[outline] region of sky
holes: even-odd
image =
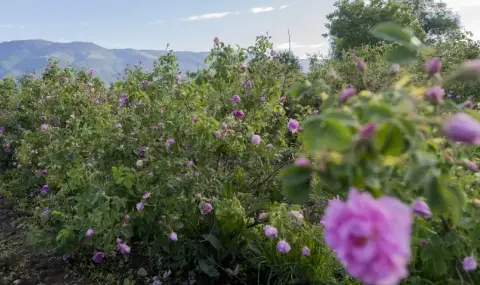
[[[305,57],[306,53],[319,52],[328,52],[328,41],[321,36],[325,31],[325,15],[333,11],[334,0],[181,0],[174,1],[156,0],[71,0],[67,1],[49,0],[15,0],[2,2],[2,10],[11,12],[3,13],[0,19],[0,41],[32,39],[41,39],[59,42],[81,41],[94,43],[107,48],[165,49],[167,42],[175,51],[208,51],[212,45],[212,39],[217,36],[224,42],[234,45],[247,46],[253,44],[256,36],[264,34],[268,32],[277,48],[287,48],[289,43],[288,30],[290,30],[290,41],[292,50],[301,57]],[[476,24],[480,9],[480,0],[444,0],[459,13],[467,29],[474,32],[476,38],[480,39],[480,25]]]

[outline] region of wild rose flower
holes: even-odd
[[[424,201],[420,199],[416,199],[418,200],[415,200],[412,206],[412,209],[415,214],[421,217],[427,218],[427,219],[432,217],[432,214],[430,209],[427,203]]]
[[[140,168],[141,166],[142,168],[144,164],[143,160],[137,160],[136,165],[136,166]]]
[[[87,87],[92,87],[95,85],[93,83],[89,82],[86,83]]]
[[[237,103],[236,104],[240,102],[241,100],[240,96],[238,95],[234,95],[232,98],[233,103]]]
[[[143,86],[141,87],[145,87],[144,88],[149,86],[150,84],[150,82],[146,80],[143,80],[141,84]]]
[[[96,104],[100,104],[100,100],[99,99],[95,99],[94,102]]]
[[[259,213],[258,218],[259,221],[263,221],[265,219],[266,215],[264,212],[260,212],[262,213]]]
[[[213,206],[210,203],[206,202],[202,204],[201,214],[204,215],[208,214],[213,210]]]
[[[247,64],[246,63],[242,63],[241,68],[242,71],[245,71],[247,68]]]
[[[42,169],[39,171],[40,175],[44,176],[47,175],[48,171],[46,169]]]
[[[144,208],[144,204],[141,202],[140,202],[136,204],[136,207],[137,211],[142,211]]]
[[[195,177],[197,177],[201,174],[197,171],[195,171],[194,174]]]
[[[167,139],[165,143],[165,147],[168,149],[169,148],[174,144],[175,144],[175,140],[172,138],[168,138],[170,139]]]
[[[302,157],[300,157],[295,160],[295,165],[298,166],[309,167],[311,166],[311,162],[306,158]]]
[[[92,230],[94,229],[89,228],[86,233],[86,236],[89,237],[93,236],[94,231]]]
[[[188,161],[187,163],[187,167],[192,167],[196,164],[192,161]]]
[[[145,156],[146,148],[147,147],[140,147],[139,151],[139,155],[140,157],[144,157]]]
[[[272,238],[276,238],[278,236],[278,232],[277,228],[276,228],[272,226],[268,225],[264,227],[264,232],[267,237]]]
[[[349,192],[348,199],[345,203],[339,199],[330,200],[322,221],[325,229],[325,237],[326,243],[333,251],[351,276],[358,278],[369,284],[396,284],[408,275],[407,267],[411,254],[410,244],[412,221],[412,214],[410,208],[395,198],[385,196],[377,200],[368,193],[361,193],[352,187]]]
[[[357,69],[358,67],[359,71],[363,72],[364,71],[366,67],[366,63],[361,59],[359,61],[358,59],[357,65]]]
[[[120,128],[123,126],[119,123],[116,123],[115,126],[115,128],[119,129]]]
[[[40,126],[40,130],[43,131],[44,131],[48,130],[49,126],[48,124],[43,124]]]
[[[11,152],[10,145],[9,144],[4,147],[4,152],[7,153]]]
[[[472,257],[465,257],[463,261],[463,269],[466,271],[472,271],[476,269],[477,268],[477,264],[476,260]]]
[[[147,192],[145,193],[144,193],[142,197],[144,198],[142,199],[147,199],[151,197],[151,193]]]
[[[439,86],[434,86],[426,91],[424,94],[425,99],[429,101],[434,104],[438,103],[442,101],[445,94],[445,91]]]
[[[444,123],[443,129],[445,136],[454,141],[461,142],[468,144],[475,145],[480,145],[480,123],[475,119],[469,115],[465,113],[458,113]]]
[[[92,76],[94,71],[92,70],[91,69],[88,73],[89,76]]]
[[[248,79],[245,83],[245,87],[248,88],[252,88],[253,86],[253,82],[249,80]]]
[[[170,240],[175,242],[178,241],[178,237],[176,233],[175,232],[171,232],[169,236]]]
[[[295,133],[298,131],[299,127],[299,122],[296,120],[292,119],[291,118],[288,122],[287,126],[290,131],[290,132]]]
[[[261,137],[258,135],[253,135],[251,138],[251,142],[256,145],[259,145],[261,142]]]
[[[0,126],[0,137],[4,135],[5,134],[5,130],[3,126]]]
[[[195,115],[193,116],[192,117],[192,122],[195,123],[199,121],[199,117]]]
[[[234,110],[232,113],[232,114],[235,119],[239,119],[239,120],[244,118],[245,114],[242,110]]]
[[[121,94],[119,98],[119,100],[120,106],[124,106],[127,102],[127,95],[125,94]]]
[[[356,95],[357,91],[355,88],[346,88],[344,89],[343,89],[340,95],[340,100],[343,102],[347,101],[349,98],[355,95]]]
[[[220,138],[222,135],[221,131],[216,131],[215,130],[214,135],[216,138]]]
[[[42,215],[45,216],[49,215],[50,214],[50,210],[46,209],[45,208],[42,212]]]
[[[177,84],[178,83],[179,83],[181,79],[181,76],[177,74],[175,78]]]
[[[102,252],[97,252],[93,255],[92,260],[96,263],[101,263],[103,260],[105,256],[106,255]]]
[[[306,256],[310,256],[311,253],[309,248],[306,246],[305,245],[302,249],[302,255]]]
[[[220,44],[220,41],[218,37],[215,37],[214,40],[214,45],[217,46]]]
[[[358,132],[358,134],[359,138],[364,139],[370,138],[375,132],[377,128],[377,124],[373,122],[372,123],[368,123],[361,127],[361,128]]]
[[[121,243],[117,243],[117,251],[121,254],[126,255],[124,254],[129,254],[131,250],[131,249],[127,244],[120,242]]]
[[[433,57],[425,66],[425,70],[428,72],[432,74],[441,72],[442,66],[440,59],[437,57]]]
[[[41,189],[42,194],[43,193],[47,193],[48,192],[50,188],[49,189],[49,185],[43,185]]]
[[[280,240],[279,242],[278,240],[277,246],[277,250],[281,253],[287,253],[291,250],[291,246],[284,240]]]
[[[265,96],[261,96],[260,99],[259,99],[261,103],[264,103],[266,99]]]

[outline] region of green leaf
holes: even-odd
[[[219,276],[219,272],[218,271],[213,265],[209,264],[207,260],[203,259],[198,260],[198,264],[201,270],[206,274],[211,277],[215,277],[214,278]]]
[[[310,185],[312,177],[312,169],[307,167],[293,166],[284,169],[279,175],[279,179],[283,184],[285,194],[289,200],[295,203],[301,203],[307,201],[309,197],[310,191]]]
[[[290,96],[294,97],[298,100],[302,98],[306,93],[312,90],[312,85],[308,80],[302,83],[297,83],[292,86],[289,91]]]
[[[469,61],[465,62],[458,67],[455,72],[448,77],[445,81],[445,85],[452,82],[453,81],[457,82],[460,81],[480,81],[480,61],[476,60],[474,61]]]
[[[398,156],[402,154],[405,149],[405,140],[404,135],[399,127],[395,124],[391,123],[387,123],[380,127],[379,131],[377,133],[375,140],[375,144],[377,148],[383,155],[390,156]]]
[[[211,234],[203,234],[202,237],[206,240],[217,250],[221,250],[223,248],[220,240],[215,236]]]
[[[355,117],[350,113],[342,111],[334,110],[330,110],[321,114],[320,118],[324,120],[337,120],[343,124],[349,126],[356,127],[360,124],[359,123]]]
[[[397,43],[403,45],[412,43],[413,32],[398,25],[393,23],[380,23],[373,27],[372,32],[373,35],[384,40]]]
[[[304,121],[304,144],[307,151],[313,152],[318,150],[324,148],[340,152],[347,150],[350,146],[353,136],[352,130],[347,126],[343,124],[338,120],[324,120],[320,117],[314,117]]]
[[[445,213],[448,209],[446,188],[445,187],[445,183],[439,174],[435,174],[430,177],[425,186],[425,192],[424,196],[426,197],[428,204],[432,210],[434,214],[440,214]]]
[[[402,46],[395,46],[387,55],[387,60],[392,63],[396,63],[401,64],[408,63],[416,60],[417,55],[417,51],[408,47]]]

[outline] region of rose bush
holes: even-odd
[[[292,53],[275,53],[268,37],[258,37],[255,45],[246,49],[230,47],[216,38],[204,69],[183,76],[179,71],[173,53],[169,52],[156,61],[151,73],[138,68],[126,69],[124,78],[107,87],[89,70],[62,69],[52,60],[41,76],[27,75],[18,81],[3,79],[0,86],[1,194],[17,201],[19,207],[32,213],[29,239],[36,247],[52,249],[99,265],[138,259],[149,272],[141,278],[156,285],[161,280],[176,284],[344,284],[396,284],[402,280],[411,284],[466,284],[474,284],[480,279],[476,270],[479,226],[477,219],[478,150],[471,145],[478,145],[480,117],[469,105],[448,99],[442,86],[470,86],[464,80],[478,78],[477,61],[455,68],[444,81],[441,68],[424,68],[443,61],[432,60],[433,51],[413,38],[412,33],[392,25],[379,25],[374,34],[394,43],[375,48],[366,47],[355,54],[323,64],[313,59],[311,72],[305,76]],[[395,61],[422,60],[415,65],[397,65],[382,58],[396,49]]]

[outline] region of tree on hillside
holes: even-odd
[[[333,5],[336,7],[335,11],[327,15],[327,22],[326,26],[328,33],[323,36],[330,38],[332,56],[339,58],[343,50],[347,50],[366,45],[376,45],[382,41],[371,34],[371,30],[374,25],[383,22],[393,22],[405,27],[412,29],[418,38],[424,39],[426,35],[415,15],[411,5],[399,1],[381,0],[372,0],[368,2],[361,0],[354,1],[340,0]]]

